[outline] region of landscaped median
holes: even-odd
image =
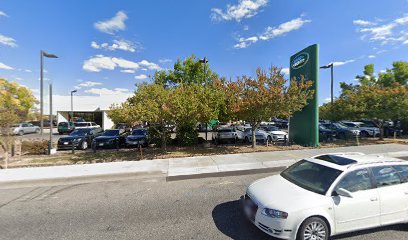
[[[306,149],[259,152],[214,155],[187,157],[169,158],[152,160],[130,161],[75,165],[42,167],[32,168],[22,168],[6,169],[0,170],[0,188],[10,188],[23,187],[35,185],[56,185],[82,183],[100,181],[107,181],[139,177],[159,177],[166,178],[168,181],[204,177],[217,177],[230,175],[247,174],[255,172],[274,172],[282,170],[299,159],[325,153],[344,152],[361,152],[367,154],[382,154],[397,157],[404,157],[408,156],[408,145],[404,144],[384,144],[380,145],[370,145],[332,148]]]

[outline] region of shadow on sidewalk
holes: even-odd
[[[252,224],[244,215],[241,209],[239,200],[228,202],[219,204],[213,209],[212,214],[213,220],[218,230],[230,238],[238,240],[258,239],[262,239],[275,240],[275,238],[270,237],[264,233]]]

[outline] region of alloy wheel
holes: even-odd
[[[303,240],[325,240],[326,238],[326,230],[324,226],[319,222],[311,222],[306,226],[303,234],[304,236]]]

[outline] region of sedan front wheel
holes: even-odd
[[[329,229],[326,222],[322,219],[318,217],[312,217],[307,219],[302,223],[302,224],[298,232],[297,240],[328,240],[329,238],[330,232],[329,234]]]

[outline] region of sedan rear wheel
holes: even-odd
[[[18,133],[18,135],[23,136],[24,135],[24,131],[22,130],[21,129]]]
[[[322,219],[318,217],[312,217],[310,218],[305,220],[302,224],[299,230],[297,239],[300,240],[328,240],[329,238],[329,230],[327,225],[325,221]]]

